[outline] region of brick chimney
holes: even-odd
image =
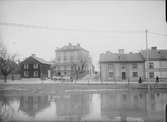
[[[158,47],[154,46],[150,48],[153,50],[157,50],[157,48]]]

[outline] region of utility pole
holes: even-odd
[[[149,56],[148,43],[148,30],[146,28],[145,32],[146,44],[146,64],[145,69],[146,67],[145,71],[146,69],[145,73],[146,71],[146,80],[150,81],[149,80],[149,74],[148,70],[149,66]],[[149,85],[148,84],[148,89],[150,89]]]
[[[148,37],[147,39],[148,34],[148,30],[146,28],[145,33],[146,44],[146,81],[148,77],[148,72],[147,71],[148,71],[147,67],[148,69]]]

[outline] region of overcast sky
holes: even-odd
[[[80,43],[82,47],[90,51],[94,64],[97,65],[99,56],[99,54],[109,50],[112,52],[117,52],[117,49],[124,48],[126,53],[131,51],[135,52],[145,48],[145,28],[152,32],[158,33],[167,34],[167,25],[165,21],[165,0],[134,0],[104,1],[82,0],[78,1],[66,0],[58,1],[60,0],[33,0],[23,0],[25,1],[17,0],[2,0],[0,3],[0,37],[1,41],[4,41],[7,46],[12,53],[17,53],[21,57],[26,57],[32,54],[32,53],[36,53],[38,56],[47,60],[53,59],[55,55],[54,50],[58,47],[62,47],[70,42],[74,44]],[[148,33],[149,47],[153,46],[157,46],[160,48],[167,49],[167,36],[160,35]],[[17,26],[13,23],[22,25]],[[8,25],[4,24],[8,23]]]

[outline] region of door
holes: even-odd
[[[126,72],[122,72],[122,80],[126,80]]]

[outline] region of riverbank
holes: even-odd
[[[36,88],[41,87],[46,88],[61,89],[59,88],[66,89],[101,89],[130,89],[128,88],[135,89],[167,89],[167,82],[160,82],[157,84],[154,82],[144,82],[140,84],[137,82],[122,82],[124,81],[118,82],[108,82],[102,81],[104,82],[96,81],[91,81],[81,80],[72,82],[68,81],[60,81],[46,80],[33,79],[35,80],[30,79],[32,80],[22,80],[10,81],[10,80],[7,82],[6,83],[2,81],[0,83],[0,89],[3,90],[9,87],[13,89],[24,88]]]

